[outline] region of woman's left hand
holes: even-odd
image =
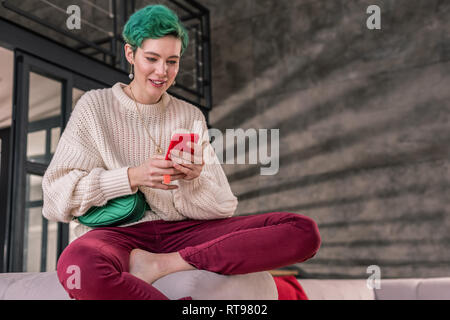
[[[192,180],[200,176],[204,165],[203,156],[203,150],[202,145],[190,142],[187,142],[187,147],[195,150],[193,154],[184,151],[176,150],[171,150],[170,157],[173,163],[174,168],[180,171],[186,175],[182,180]]]

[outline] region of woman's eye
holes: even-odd
[[[147,58],[148,61],[152,62],[156,62],[158,60],[155,58]],[[168,64],[172,64],[173,65],[177,64],[177,61],[167,61]]]

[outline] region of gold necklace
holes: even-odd
[[[128,86],[133,97],[133,99],[135,103],[138,114],[142,124],[146,131],[149,136],[154,143],[157,147],[156,152],[161,155],[163,154],[163,150],[160,145],[161,144],[156,143],[156,142],[151,135],[147,128],[144,124],[143,119],[140,113],[135,97],[132,91],[131,86]],[[160,140],[162,137],[162,126],[160,126]],[[165,116],[165,111],[164,114]]]

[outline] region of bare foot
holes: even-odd
[[[196,268],[185,261],[178,252],[164,253],[153,253],[139,249],[133,249],[130,254],[129,267],[129,273],[151,284],[160,278],[171,273],[188,270],[195,270]]]
[[[129,273],[150,284],[154,282],[165,275],[166,275],[159,260],[159,254],[149,252],[144,250],[139,249],[135,249],[130,252],[129,269]]]

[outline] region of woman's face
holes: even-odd
[[[125,48],[128,61],[134,65],[134,76],[132,87],[140,91],[134,93],[141,103],[152,104],[157,103],[160,99],[163,93],[168,90],[173,83],[178,73],[180,60],[181,46],[181,40],[173,36],[166,36],[159,39],[148,39],[144,40],[141,46],[137,48],[133,59],[133,53],[131,47],[127,44]]]

